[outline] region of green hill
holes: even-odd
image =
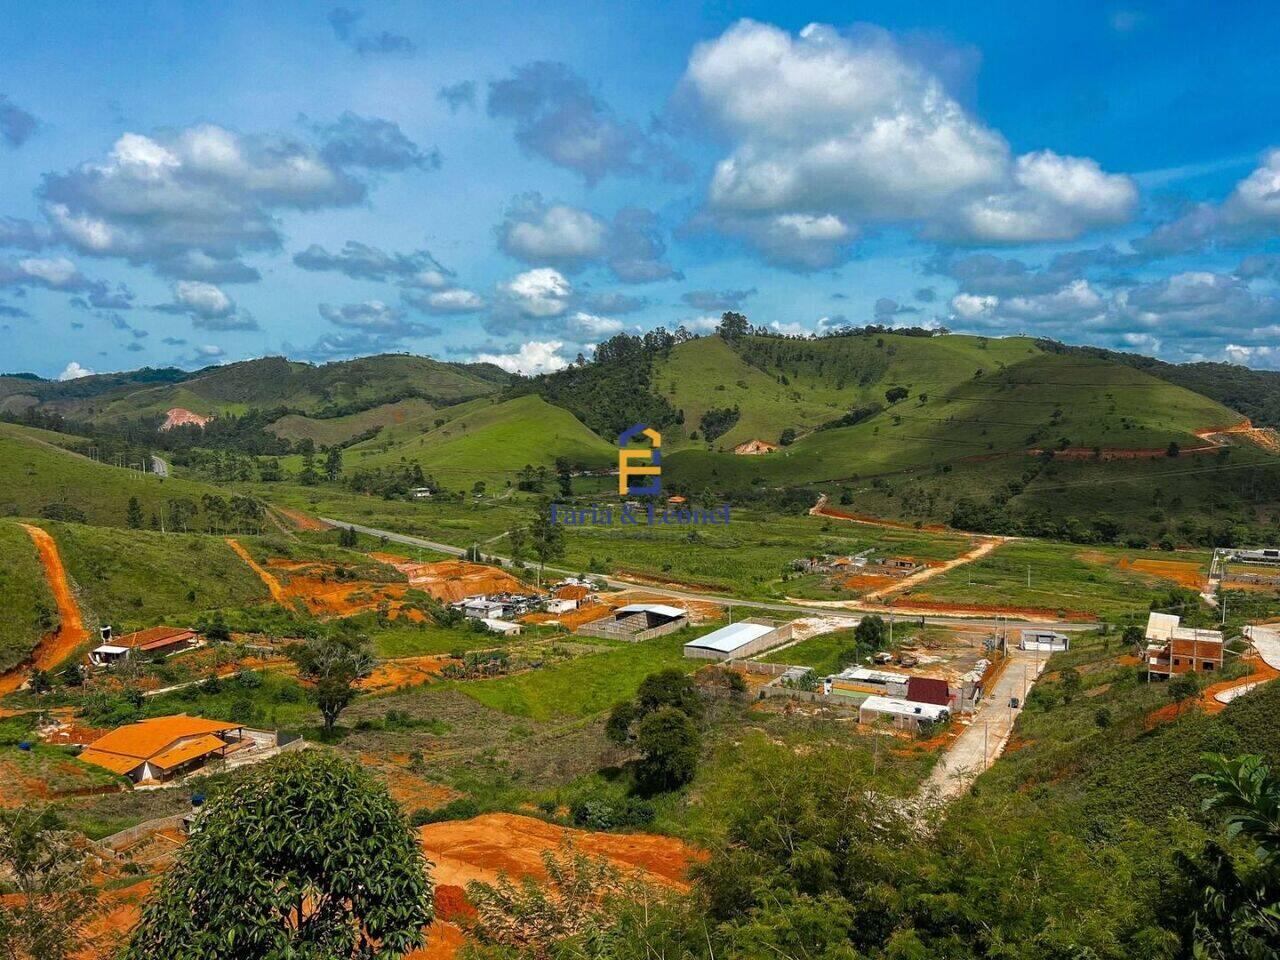
[[[56,603],[45,579],[34,544],[25,530],[15,522],[0,522],[0,595],[4,600],[4,616],[0,618],[0,673],[22,662],[43,635],[57,626],[58,619]]]
[[[187,374],[176,371],[153,371],[153,378],[116,374],[83,378],[65,383],[10,377],[0,378],[0,397],[9,413],[35,406],[73,419],[114,420],[161,414],[177,406],[205,415],[282,407],[312,416],[331,417],[344,415],[412,397],[447,404],[490,394],[505,386],[511,377],[492,365],[446,363],[423,357],[396,354],[316,365],[272,357],[227,364]]]
[[[413,420],[431,413],[436,409],[430,402],[418,397],[384,404],[343,416],[324,419],[298,414],[289,414],[276,420],[267,429],[278,437],[294,442],[309,438],[319,447],[345,443],[370,431]]]
[[[616,447],[594,434],[569,412],[532,395],[490,404],[474,403],[466,413],[414,436],[411,423],[402,425],[389,443],[382,437],[351,447],[346,453],[347,469],[396,465],[403,461],[419,463],[426,472],[451,489],[460,489],[480,480],[499,485],[515,478],[518,471],[527,465],[552,468],[558,456],[582,467],[604,467],[616,462]],[[416,424],[424,428],[429,415]]]
[[[69,517],[83,516],[88,523],[122,527],[128,524],[128,504],[131,498],[138,499],[144,524],[149,524],[152,517],[167,517],[169,499],[179,498],[199,504],[206,493],[225,498],[224,490],[180,478],[164,478],[98,462],[43,439],[44,432],[0,422],[0,516],[38,517],[48,513]]]

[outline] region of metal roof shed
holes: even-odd
[[[683,652],[686,657],[719,660],[750,656],[789,641],[792,633],[791,623],[781,624],[766,620],[748,620],[720,628],[685,644]]]

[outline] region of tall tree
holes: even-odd
[[[334,633],[312,638],[292,647],[291,656],[298,665],[300,677],[311,682],[309,693],[322,715],[325,734],[331,733],[341,713],[356,696],[355,683],[372,672],[375,662],[367,637],[352,630],[340,627]]]
[[[563,527],[552,521],[549,500],[543,500],[529,522],[527,529],[527,539],[534,556],[538,560],[540,572],[544,570],[547,563],[563,558],[565,551],[565,535]]]
[[[6,960],[60,960],[81,954],[91,943],[85,928],[101,911],[91,880],[84,848],[76,843],[51,808],[38,810],[20,808],[0,812],[0,884],[10,896],[0,898],[0,956]]]
[[[324,468],[326,477],[331,481],[337,481],[342,471],[343,462],[341,448],[335,444],[329,447],[326,455]]]
[[[398,958],[424,943],[423,927],[432,921],[431,890],[427,864],[417,840],[388,791],[352,763],[317,749],[280,756],[247,772],[208,805],[193,833],[148,903],[121,960],[264,960],[287,957],[303,960],[355,960],[359,958]]]

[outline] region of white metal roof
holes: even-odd
[[[646,612],[650,612],[669,617],[678,617],[687,614],[684,609],[662,604],[642,604],[633,604],[617,608],[614,614],[622,614]]]
[[[129,652],[131,648],[108,644],[101,644],[92,651],[93,653],[108,654],[124,654]]]
[[[914,717],[934,721],[949,713],[948,707],[939,705],[909,701],[872,695],[862,702],[860,709],[899,716]]]
[[[908,675],[889,671],[883,671],[859,666],[848,668],[836,675],[835,679],[849,680],[857,682],[881,684],[898,683],[905,683],[908,679]]]
[[[492,618],[482,618],[481,621],[487,628],[493,631],[503,633],[516,632],[520,630],[519,624]]]
[[[702,649],[708,649],[723,653],[730,653],[776,629],[775,627],[764,624],[744,622],[725,626],[690,642],[684,646]]]

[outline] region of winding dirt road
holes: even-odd
[[[38,553],[48,583],[56,601],[60,620],[60,626],[41,640],[27,661],[0,676],[0,696],[19,688],[32,670],[49,670],[59,665],[77,649],[89,636],[55,542],[48,532],[36,526],[21,524],[33,541]]]
[[[236,539],[228,537],[224,540],[231,548],[259,577],[267,587],[273,599],[278,603],[287,607],[290,606],[290,600],[284,588],[278,579],[254,560],[245,548]]]

